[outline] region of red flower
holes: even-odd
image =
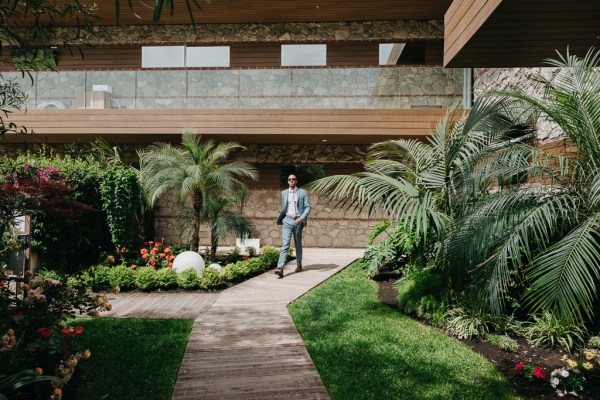
[[[43,337],[46,338],[51,336],[52,335],[52,331],[51,329],[47,327],[42,327],[44,328],[40,328],[36,331]]]
[[[66,328],[62,330],[62,333],[69,336],[73,337],[76,336],[76,333],[73,328]]]
[[[172,268],[173,263],[172,262],[168,262],[170,263],[167,263],[167,267],[170,268]]]
[[[82,334],[84,330],[84,327],[82,326],[76,326],[75,329],[75,333],[78,334]]]
[[[5,281],[0,281],[0,289],[4,288],[5,284]]]
[[[136,269],[137,267],[137,265],[136,264],[132,264],[131,267],[131,269]]]
[[[538,366],[538,368],[537,366],[533,372],[533,374],[536,378],[540,379],[544,379],[545,377],[545,376],[542,371],[543,371],[543,368]]]
[[[519,373],[521,373],[523,372],[524,362],[519,362],[514,368],[515,371]]]

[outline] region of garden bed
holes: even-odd
[[[514,353],[504,351],[489,343],[478,339],[468,339],[460,340],[463,344],[475,352],[479,353],[496,366],[497,370],[503,374],[517,395],[523,399],[557,399],[556,391],[549,385],[549,376],[552,371],[565,366],[565,362],[561,358],[568,354],[561,348],[539,347],[532,346],[526,339],[516,339],[519,346],[519,351]],[[398,307],[397,292],[393,285],[397,277],[392,273],[385,272],[374,278],[380,284],[378,293],[380,302],[400,312]],[[542,367],[546,377],[543,381],[533,382],[514,372],[515,367],[520,361]],[[583,392],[579,393],[581,399],[597,399],[600,395],[600,381],[587,382]]]

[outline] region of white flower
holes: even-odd
[[[564,392],[561,390],[557,390],[556,392],[559,397],[564,397]]]
[[[563,370],[560,371],[560,375],[563,377],[567,377],[569,376],[569,372],[568,371],[563,369]]]
[[[558,378],[555,377],[550,380],[551,387],[556,388],[560,382]]]

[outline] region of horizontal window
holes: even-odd
[[[326,45],[322,44],[311,44],[309,45],[282,45],[281,52],[281,66],[326,66]]]

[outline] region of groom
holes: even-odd
[[[275,273],[279,278],[283,278],[283,270],[292,235],[294,238],[294,245],[296,249],[296,262],[297,266],[295,272],[302,272],[302,231],[307,221],[307,217],[310,212],[310,206],[307,192],[303,189],[297,187],[297,177],[294,175],[288,175],[288,181],[289,189],[282,191],[282,209],[277,220],[277,225],[283,225],[282,230],[282,246],[280,255]]]

